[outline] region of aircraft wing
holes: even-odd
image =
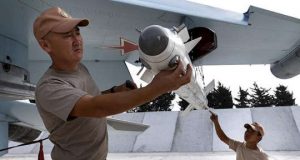
[[[192,2],[185,0],[179,0],[175,1],[171,0],[162,0],[158,1],[154,0],[112,0],[114,1],[130,5],[153,9],[168,12],[177,13],[177,14],[189,17],[195,17],[207,19],[212,20],[222,21],[228,23],[234,23],[243,25],[247,25],[247,23],[244,19],[244,15],[242,14],[237,13],[210,6]]]
[[[132,131],[138,132],[142,132],[146,130],[149,126],[150,125],[146,125],[138,123],[131,122],[127,121],[119,120],[120,119],[107,118],[107,124],[111,126],[113,129],[123,131],[127,131],[134,132]]]
[[[125,69],[124,61],[129,56],[120,54],[119,50],[105,48],[105,46],[117,45],[121,36],[134,42],[138,42],[139,33],[135,29],[142,29],[150,25],[155,24],[170,28],[174,26],[178,26],[183,23],[190,29],[200,27],[205,27],[214,31],[217,36],[217,48],[206,55],[194,60],[194,65],[218,65],[263,64],[275,64],[284,59],[289,55],[295,55],[294,51],[298,50],[299,43],[300,23],[299,19],[287,16],[252,6],[243,14],[229,11],[209,6],[182,0],[175,1],[167,0],[156,1],[154,0],[134,0],[96,1],[90,0],[86,1],[74,0],[72,4],[65,0],[59,1],[42,1],[34,0],[30,1],[20,0],[21,1],[14,0],[10,1],[1,1],[1,19],[7,19],[5,15],[11,15],[11,18],[5,21],[1,26],[2,39],[9,45],[4,46],[0,44],[6,50],[0,53],[2,62],[10,62],[16,65],[29,70],[31,82],[35,83],[50,63],[50,59],[40,48],[33,36],[32,31],[32,24],[36,16],[43,10],[52,6],[59,6],[67,10],[75,17],[85,17],[90,19],[91,24],[85,29],[81,29],[85,44],[85,52],[84,61],[94,67],[100,67],[101,62],[112,64],[121,65]],[[99,88],[107,88],[124,80],[119,78],[112,81],[106,80],[106,85]],[[287,69],[283,68],[275,69],[275,71],[294,70],[298,70],[297,64],[293,64],[292,67],[286,65]],[[24,62],[19,59],[26,59],[29,61]],[[11,52],[8,58],[7,52]],[[12,7],[17,9],[10,10]],[[118,73],[124,73],[123,70]]]
[[[39,137],[42,131],[46,131],[46,129],[41,118],[38,113],[36,105],[32,103],[28,103],[19,101],[0,101],[0,129],[1,127],[0,134],[0,149],[6,148],[8,144],[8,140],[24,143],[32,141]],[[117,119],[113,118],[107,118],[107,121],[109,132],[116,132],[121,133],[125,132],[128,133],[139,134],[145,131],[149,126],[144,124],[127,121]],[[0,152],[0,156],[4,153]]]
[[[90,20],[90,25],[81,30],[85,44],[83,61],[96,81],[100,89],[105,90],[114,85],[123,83],[128,79],[132,79],[125,63],[126,60],[137,66],[137,50],[130,54],[121,55],[119,50],[111,49],[106,46],[118,45],[121,36],[134,42],[138,42],[139,33],[135,29],[142,29],[150,25],[156,24],[169,28],[185,23],[189,31],[203,27],[208,28],[216,34],[215,49],[193,60],[193,65],[224,65],[247,64],[272,64],[272,71],[274,75],[285,78],[290,78],[300,73],[299,64],[300,23],[298,19],[251,6],[244,14],[237,13],[182,0],[162,0],[158,1],[152,0],[117,0],[113,1],[79,0],[73,0],[71,4],[68,0],[57,1],[49,0],[1,0],[0,5],[0,48],[0,95],[1,103],[15,102],[11,100],[32,98],[35,85],[41,76],[51,64],[50,58],[41,50],[32,33],[32,25],[35,18],[45,9],[54,6],[59,6],[65,9],[74,17],[84,17]],[[4,105],[12,108],[0,114],[0,118],[4,122],[0,126],[3,130],[8,127],[8,122],[22,121],[25,126],[28,122],[24,119],[17,119],[12,116],[7,116],[8,111],[17,108],[13,114],[23,110],[13,105]],[[1,104],[0,109],[6,109]],[[198,53],[196,48],[194,54]]]
[[[300,20],[292,17],[287,16],[266,10],[252,6],[243,14],[233,12],[209,6],[187,1],[180,1],[164,0],[160,1],[150,0],[113,0],[121,3],[133,5],[181,14],[184,18],[184,22],[190,28],[201,26],[209,28],[216,32],[218,39],[218,48],[206,57],[196,62],[197,64],[208,65],[221,65],[244,64],[270,64],[283,57],[296,46],[299,45]]]

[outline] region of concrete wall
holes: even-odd
[[[114,150],[114,152],[132,152],[134,147],[134,145],[136,142],[137,135],[136,134],[132,134],[129,132],[116,132],[109,129],[109,144],[110,150]],[[143,123],[145,113],[133,113],[129,114],[120,114],[112,117],[117,119],[129,121],[137,123]]]
[[[205,110],[197,110],[191,112],[186,116],[182,116],[182,112],[160,112],[136,113],[137,114],[145,114],[143,123],[150,125],[150,128],[136,137],[134,148],[129,152],[199,152],[222,151],[227,151],[231,150],[221,141],[220,141],[215,132],[214,126],[210,120],[210,113]],[[263,107],[265,108],[229,109],[214,110],[218,115],[221,126],[228,137],[241,141],[243,141],[244,137],[245,128],[243,127],[245,123],[260,122],[264,127],[266,133],[259,145],[265,150],[278,151],[300,150],[300,134],[299,130],[300,126],[300,107]],[[109,149],[110,152],[120,152],[117,148],[110,146]],[[116,118],[132,114],[121,114],[114,117]],[[110,136],[110,141],[118,137]]]
[[[211,151],[212,149],[212,126],[210,123],[209,114],[206,110],[206,112],[200,111],[194,111],[187,114],[189,115],[184,116],[180,113],[177,121],[176,130],[175,136],[173,141],[172,152],[188,152]]]
[[[266,131],[266,134],[261,142],[262,147],[267,149],[268,150],[300,150],[300,135],[295,120],[295,118],[290,107],[278,107],[274,108],[261,108],[251,109],[252,116],[252,120],[261,123],[264,127]],[[294,108],[294,110],[298,110],[299,112],[299,108]]]
[[[300,132],[300,109],[296,108],[298,107],[293,107],[291,108],[293,115],[294,119],[298,129],[298,132]]]
[[[178,112],[149,112],[145,114],[143,123],[151,126],[143,133],[137,136],[137,138],[134,147],[133,152],[154,152],[158,151],[163,152],[167,152],[171,151],[172,143],[174,137]]]
[[[109,152],[201,152],[224,151],[229,151],[228,146],[221,142],[217,136],[213,125],[210,119],[210,113],[205,110],[198,110],[190,112],[187,116],[182,116],[182,112],[155,112],[120,114],[113,116],[113,118],[151,125],[147,130],[140,134],[134,134],[131,132],[124,132],[109,130]],[[258,122],[264,126],[265,130],[265,135],[260,143],[263,149],[269,151],[287,151],[296,150],[300,151],[300,134],[299,130],[300,124],[300,107],[266,107],[268,108],[234,109],[226,109],[214,110],[218,115],[221,126],[228,137],[241,141],[243,141],[243,138],[245,130],[243,126],[245,123]],[[44,141],[44,149],[45,153],[50,153],[53,146],[50,141]],[[31,147],[31,153],[38,153],[39,144],[34,147]],[[12,153],[20,153],[20,149],[14,150],[14,149],[9,151]],[[25,153],[29,153],[27,149]]]

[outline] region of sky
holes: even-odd
[[[300,77],[299,75],[290,79],[285,80],[279,79],[272,75],[270,71],[270,65],[242,65],[238,66],[203,66],[204,80],[207,85],[214,78],[216,82],[220,81],[224,86],[229,87],[232,92],[233,97],[236,97],[240,85],[244,89],[251,90],[247,88],[253,87],[253,83],[256,82],[259,86],[267,89],[271,88],[270,94],[273,94],[275,89],[279,84],[287,86],[289,91],[293,93],[294,97],[296,100],[296,104],[300,105]],[[300,19],[300,10],[296,0],[278,0],[274,1],[266,0],[188,0],[195,2],[212,6],[240,13],[243,13],[247,11],[250,5],[258,7]]]

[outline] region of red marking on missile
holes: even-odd
[[[138,45],[135,43],[124,38],[120,37],[120,46],[106,46],[109,48],[120,49],[122,55],[126,54],[133,51],[138,50]]]

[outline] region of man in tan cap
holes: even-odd
[[[258,145],[264,135],[264,129],[259,123],[255,122],[251,124],[245,124],[244,126],[246,129],[244,136],[244,138],[245,142],[240,142],[232,139],[228,137],[227,136],[223,131],[220,125],[218,120],[218,116],[215,113],[211,112],[211,116],[210,118],[214,124],[215,125],[215,129],[217,134],[220,139],[221,140],[228,145],[230,149],[234,150],[236,153],[236,160],[269,160],[269,157]]]
[[[180,61],[177,67],[174,71],[162,71],[156,75],[150,84],[144,87],[138,89],[134,83],[130,82],[131,87],[125,84],[111,88],[110,90],[104,91],[99,90],[87,69],[84,65],[80,63],[83,56],[83,41],[80,32],[79,27],[87,26],[90,22],[86,19],[77,19],[73,18],[60,8],[55,7],[42,12],[40,16],[36,18],[33,27],[34,35],[42,49],[49,55],[52,61],[51,65],[38,82],[36,89],[36,103],[40,114],[46,127],[50,134],[50,140],[55,144],[51,154],[52,160],[102,160],[106,159],[108,150],[106,117],[114,114],[121,113],[127,110],[152,100],[162,94],[177,89],[181,86],[190,82],[191,76],[191,68],[188,64],[186,71]]]

